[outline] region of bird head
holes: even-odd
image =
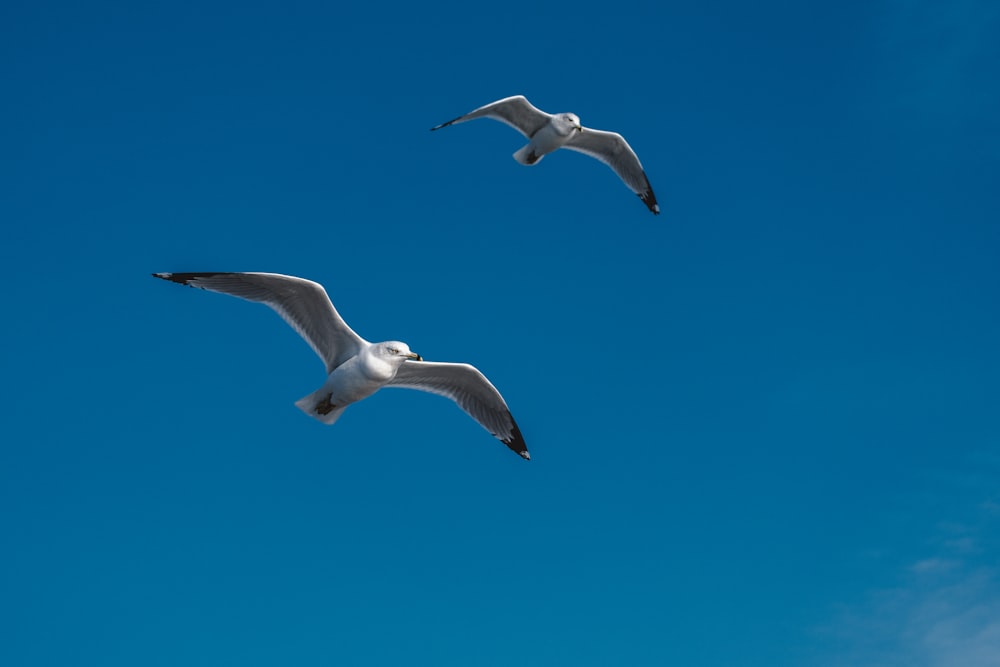
[[[379,349],[380,354],[385,358],[399,360],[401,364],[403,361],[410,360],[423,361],[422,357],[410,350],[407,344],[397,341],[389,341],[380,344]]]
[[[579,132],[583,131],[582,125],[578,116],[572,113],[565,113],[561,115],[562,119],[573,129]]]

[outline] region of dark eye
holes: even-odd
[[[389,349],[390,353],[394,354],[398,354],[399,352],[399,350],[395,348],[390,347]]]

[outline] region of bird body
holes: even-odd
[[[561,148],[565,148],[586,154],[608,165],[643,202],[652,213],[659,214],[660,209],[649,181],[636,154],[622,136],[617,133],[584,128],[575,114],[571,113],[550,114],[535,107],[523,96],[517,95],[490,103],[452,120],[433,127],[432,131],[478,118],[491,118],[502,122],[517,130],[530,140],[527,144],[513,154],[514,159],[524,165],[535,165],[547,154]]]
[[[395,377],[401,364],[410,359],[421,359],[418,355],[412,354],[405,343],[395,342],[374,344],[364,341],[359,353],[331,371],[323,386],[296,402],[296,406],[309,415],[326,424],[333,424],[347,406],[370,396],[383,387]]]
[[[296,406],[311,416],[326,424],[333,424],[348,406],[370,396],[383,387],[411,388],[444,396],[452,400],[498,439],[523,458],[530,459],[523,437],[502,396],[483,374],[471,365],[460,363],[426,362],[404,343],[397,341],[370,343],[359,336],[340,317],[322,286],[309,280],[280,274],[221,272],[217,273],[155,273],[155,277],[181,284],[230,295],[266,305],[275,311],[301,335],[326,364],[327,378],[320,388],[297,401]]]
[[[564,146],[572,138],[574,133],[581,131],[581,126],[578,118],[572,113],[554,115],[550,121],[531,136],[528,144],[513,154],[515,160],[525,165],[535,165],[546,155]]]

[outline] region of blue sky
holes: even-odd
[[[0,445],[0,663],[12,665],[555,665],[980,666],[1000,663],[1000,308],[1000,71],[1000,11],[990,2],[733,3],[545,4],[505,11],[497,5],[380,3],[343,10],[328,3],[5,3],[0,10],[0,193],[7,310],[0,349],[4,432]],[[322,364],[279,318],[261,306],[154,281],[151,271],[282,271],[322,282],[345,319],[368,340],[401,339],[429,359],[472,362],[494,380],[517,418],[534,458],[525,464],[445,400],[415,392],[385,391],[351,408],[333,428],[305,418],[292,403],[322,383]],[[622,132],[641,157],[664,213],[656,218],[602,164],[566,151],[527,169],[510,159],[522,138],[497,122],[479,121],[431,133],[428,128],[498,98],[521,93],[546,111],[575,111],[586,126]]]

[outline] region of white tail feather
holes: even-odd
[[[329,408],[329,391],[324,388],[320,389],[307,395],[295,402],[296,407],[297,407],[308,415],[328,425],[333,424],[345,410],[347,406]],[[328,410],[325,414],[319,412],[317,409],[321,404],[325,404],[323,409]]]
[[[545,156],[534,154],[534,148],[531,143],[529,143],[514,153],[513,158],[521,164],[530,166],[538,163]]]

